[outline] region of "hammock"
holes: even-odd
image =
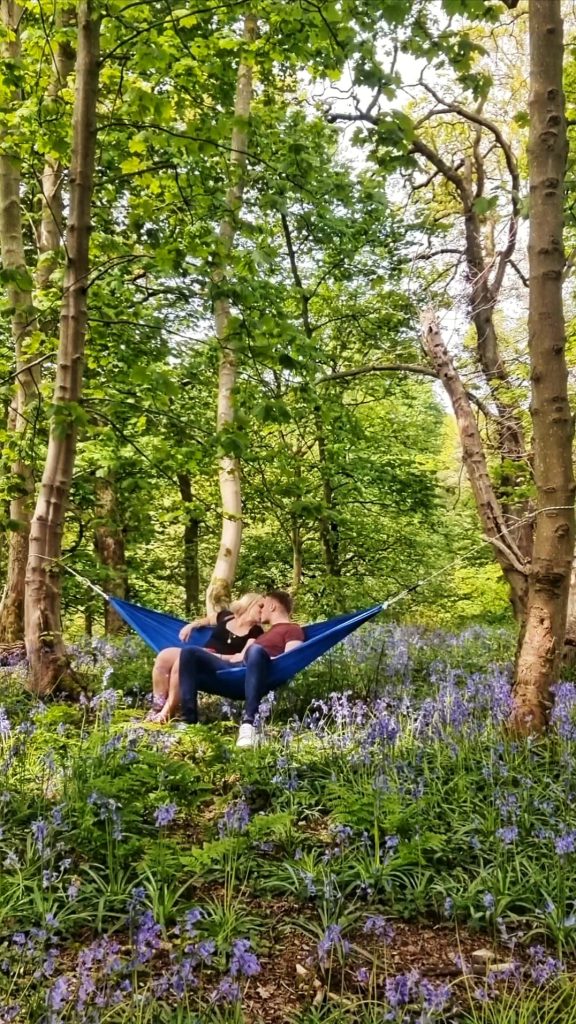
[[[277,685],[287,681],[387,607],[388,601],[359,612],[339,616],[326,621],[316,623],[303,627],[306,640],[298,647],[272,659],[269,677],[270,684]],[[133,628],[152,649],[158,652],[167,647],[204,646],[211,632],[211,627],[204,627],[194,631],[184,644],[177,635],[186,622],[175,617],[136,605],[114,597],[108,597],[109,602],[123,619]],[[225,683],[239,683],[243,680],[245,669],[242,664],[224,668],[216,674]]]

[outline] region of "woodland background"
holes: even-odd
[[[236,586],[239,591],[275,584],[295,587],[300,614],[365,605],[414,582],[471,548],[481,538],[459,459],[454,420],[432,380],[396,370],[318,383],[338,373],[377,363],[421,363],[418,316],[431,301],[450,312],[448,325],[468,385],[484,391],[467,322],[467,273],[458,249],[461,226],[450,188],[411,153],[411,125],[425,114],[429,97],[417,82],[434,52],[431,82],[453,97],[467,74],[486,112],[501,119],[519,151],[525,146],[524,87],[525,31],[517,14],[494,26],[481,20],[499,5],[463,5],[480,20],[461,24],[462,4],[386,4],[345,29],[338,4],[270,3],[261,14],[266,23],[250,50],[256,79],[243,210],[228,270],[238,362],[234,423],[216,432],[219,351],[212,316],[217,287],[212,278],[227,190],[238,57],[245,47],[238,33],[241,4],[216,5],[197,11],[170,3],[105,4],[96,178],[94,190],[86,372],[83,398],[75,410],[80,436],[63,547],[73,566],[102,587],[178,613],[198,611],[214,564],[220,523],[217,460],[221,453],[241,459],[245,530]],[[20,484],[8,470],[19,446],[37,484],[44,462],[53,390],[64,248],[37,255],[46,162],[65,180],[70,156],[71,83],[63,80],[51,95],[51,58],[74,43],[75,27],[64,23],[74,4],[23,4],[21,55],[3,68],[4,145],[19,155],[26,268],[15,284],[32,289],[36,321],[23,346],[21,360],[43,359],[27,406],[25,438],[2,429],[2,537],[0,573],[6,573],[9,501]],[[480,547],[417,595],[418,616],[426,621],[505,620],[507,599],[487,548]],[[519,393],[525,383],[523,286],[512,270],[499,313],[504,347]],[[72,578],[63,578],[65,621],[71,634],[102,627],[102,603]],[[421,128],[448,160],[460,161],[475,139],[470,124],[454,115]],[[487,136],[489,186],[480,206],[486,235],[500,231],[502,194],[499,154]],[[14,387],[9,295],[5,298],[0,360],[5,423]],[[337,117],[375,94],[384,112],[377,134],[342,123]],[[474,46],[488,47],[472,77]],[[14,282],[14,271],[3,269],[4,288]],[[510,122],[510,89],[519,106]],[[489,83],[488,70],[497,62],[497,80]],[[496,451],[492,472],[503,472]]]

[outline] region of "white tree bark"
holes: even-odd
[[[71,688],[73,684],[67,663],[61,628],[60,609],[61,586],[56,563],[60,556],[65,512],[73,471],[76,446],[78,404],[81,397],[87,313],[87,289],[91,212],[96,146],[96,113],[99,78],[99,37],[100,25],[93,0],[78,0],[78,43],[73,117],[68,226],[66,234],[67,261],[62,296],[58,358],[48,449],[41,487],[30,531],[30,548],[26,579],[26,644],[30,667],[30,688],[37,693],[51,692],[55,687]]]
[[[33,303],[31,288],[19,287],[14,283],[8,285],[8,299],[13,309],[12,322],[16,367],[18,371],[9,422],[18,456],[12,466],[12,481],[15,492],[10,504],[10,516],[14,529],[9,533],[7,577],[0,607],[0,642],[11,644],[24,641],[25,576],[29,545],[29,533],[35,486],[33,466],[25,450],[29,412],[37,398],[41,375],[40,364],[25,370],[32,358],[26,351],[26,339],[38,325]],[[46,289],[56,263],[62,237],[62,165],[52,157],[47,157],[42,177],[41,220],[38,236],[39,256],[35,278],[37,294]],[[27,274],[22,230],[20,196],[21,170],[19,154],[5,152],[0,157],[0,241],[3,267]],[[67,43],[55,42],[52,48],[53,58],[52,74],[45,98],[46,102],[56,104],[74,64],[74,54]],[[3,46],[3,55],[16,61],[20,56],[19,28],[22,10],[14,0],[2,0],[0,7],[1,22],[11,35]],[[56,12],[56,29],[71,23],[71,11]]]
[[[223,433],[233,425],[235,419],[234,396],[237,374],[238,357],[236,340],[231,325],[231,305],[226,285],[226,280],[230,257],[238,230],[246,179],[248,128],[253,92],[253,71],[250,59],[242,58],[238,70],[233,129],[231,138],[230,183],[226,198],[226,212],[220,224],[218,243],[217,265],[213,273],[215,333],[220,345],[217,416],[218,433]],[[224,455],[219,462],[219,480],[222,508],[222,524],[219,550],[206,596],[207,611],[211,613],[229,603],[240,550],[242,534],[242,503],[239,459]],[[248,46],[256,39],[258,30],[257,18],[249,12],[244,19],[243,39]]]
[[[28,547],[28,536],[34,488],[34,477],[30,459],[26,457],[27,410],[37,394],[38,367],[27,371],[26,341],[35,326],[32,296],[32,282],[28,274],[24,246],[20,197],[21,175],[21,161],[18,153],[5,142],[0,157],[0,246],[3,269],[12,275],[6,286],[7,299],[11,308],[11,327],[17,374],[8,420],[8,427],[13,436],[15,455],[11,468],[11,485],[10,518],[12,528],[9,533],[7,578],[0,606],[0,642],[8,644],[22,642],[24,635],[24,584]],[[3,28],[7,34],[2,46],[2,58],[16,63],[20,58],[20,24],[22,9],[15,0],[1,0],[0,15]],[[13,92],[14,103],[20,99],[19,89]]]

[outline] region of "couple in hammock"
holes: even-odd
[[[256,740],[255,720],[261,699],[274,687],[269,678],[272,659],[299,646],[305,639],[303,629],[291,620],[292,602],[288,594],[279,590],[272,590],[264,595],[251,593],[232,604],[230,610],[220,611],[215,619],[201,619],[187,625],[180,631],[180,639],[186,643],[195,627],[211,625],[213,629],[204,647],[166,648],[157,656],[153,671],[153,705],[149,718],[158,723],[166,723],[172,718],[180,704],[185,722],[196,724],[198,715],[197,698],[199,691],[246,701],[237,744],[241,748],[254,747]],[[217,672],[228,665],[243,664],[246,668],[244,682],[227,683],[218,678]]]

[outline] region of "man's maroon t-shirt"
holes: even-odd
[[[255,643],[263,647],[270,657],[276,657],[284,652],[285,647],[288,642],[295,641],[303,642],[305,638],[304,632],[300,626],[294,623],[288,622],[282,622],[271,626],[269,630],[255,640]]]

